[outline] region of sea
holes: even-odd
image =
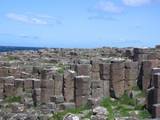
[[[37,50],[42,49],[44,48],[36,47],[23,47],[9,46],[0,46],[0,52],[8,52],[15,51],[19,50],[17,51],[26,50]]]

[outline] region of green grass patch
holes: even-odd
[[[59,68],[57,71],[58,73],[63,74],[64,73],[64,69],[63,68]]]
[[[68,113],[75,114],[79,114],[83,111],[89,109],[85,106],[84,106],[77,108],[73,109],[69,109],[62,112],[58,112],[53,114],[53,117],[49,120],[63,120],[63,117]],[[89,117],[90,117],[90,113],[88,114],[87,114],[86,118]]]
[[[145,97],[146,93],[143,91],[140,92],[140,93],[135,96],[137,97]]]
[[[59,68],[57,71],[58,73],[63,74],[66,69],[70,67],[66,64],[62,64],[60,63],[55,65]]]
[[[120,104],[124,104],[134,106],[136,105],[136,103],[135,99],[130,98],[127,94],[128,93],[124,93],[124,94],[119,100]]]
[[[21,102],[21,97],[19,96],[9,96],[11,97],[6,97],[5,100],[5,102],[11,103],[16,102]]]
[[[115,105],[117,105],[117,102],[112,100],[109,98],[104,98],[101,103],[101,106],[105,107],[106,109],[107,107],[108,113],[109,111],[108,120],[114,120],[115,117],[114,112],[112,107]]]
[[[5,59],[8,61],[10,61],[17,60],[16,56],[7,56]]]
[[[110,98],[105,98],[101,101],[100,105],[106,108],[109,113],[107,117],[108,117],[108,120],[113,120],[117,117],[129,117],[138,116],[136,117],[140,119],[140,120],[148,118],[150,118],[151,115],[150,114],[145,108],[144,105],[142,105],[136,102],[136,98],[130,98],[126,92],[123,96],[118,99]],[[62,120],[63,118],[67,113],[78,114],[82,113],[86,110],[88,110],[88,108],[86,107],[81,107],[79,108],[73,109],[62,111],[64,112],[59,112],[54,114],[51,120]],[[90,118],[90,117],[92,114],[92,112],[88,112],[90,113],[86,114],[85,118]],[[139,93],[142,94],[144,93]]]
[[[132,90],[137,91],[141,91],[139,87],[138,86],[134,86],[132,89]]]
[[[110,98],[106,98],[102,100],[101,105],[102,106],[106,108],[107,108],[107,109],[109,113],[108,120],[114,120],[115,117],[126,117],[133,116],[133,113],[137,113],[134,111],[139,111],[137,117],[140,119],[150,118],[151,115],[150,114],[144,107],[144,105],[141,105],[137,103],[135,98],[131,98],[125,93],[121,98],[117,99]]]
[[[144,111],[140,111],[138,118],[139,116],[139,119],[151,118],[151,114],[146,110],[142,110]]]

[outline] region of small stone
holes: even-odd
[[[93,114],[95,115],[99,114],[97,115],[107,115],[108,113],[107,109],[103,107],[97,106],[99,107],[97,107],[93,109]]]
[[[67,114],[64,118],[63,120],[79,120],[81,119],[77,116],[72,114]]]

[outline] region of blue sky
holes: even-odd
[[[0,45],[15,46],[29,46],[52,47],[76,47],[87,48],[108,46],[117,47],[135,46],[138,47],[152,47],[157,44],[160,44],[160,4],[160,0],[0,0]]]

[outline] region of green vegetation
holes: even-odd
[[[123,104],[134,106],[135,106],[135,102],[136,103],[135,99],[130,98],[127,94],[128,93],[124,93],[124,94],[119,100],[120,103]]]
[[[68,69],[68,65],[60,63],[55,65],[59,68],[57,71],[58,73],[63,74],[66,69],[67,67]]]
[[[54,113],[53,117],[49,120],[63,120],[63,118],[67,113],[78,114],[79,114],[83,111],[89,109],[85,106],[81,107],[73,109],[69,109],[62,112],[60,112]],[[91,116],[88,116],[88,113],[86,117],[86,118],[89,117]]]
[[[106,99],[102,100],[101,105],[102,106],[106,108],[107,108],[107,109],[109,113],[108,119],[111,120],[115,119],[114,118],[114,114],[115,114],[113,110],[113,106],[116,106],[117,103],[115,103],[117,102],[109,98],[104,98]]]
[[[135,91],[140,91],[140,88],[137,86],[135,86],[131,89]]]
[[[17,58],[14,56],[7,56],[5,59],[8,61],[16,60]]]
[[[146,110],[144,110],[139,113],[139,117],[140,119],[149,118],[151,117],[150,113]]]
[[[6,97],[5,100],[5,102],[11,103],[16,102],[21,102],[21,97],[19,96],[9,96],[11,97]]]
[[[47,61],[44,61],[40,63],[44,63],[42,65],[42,67],[45,66],[46,68],[46,66],[50,68],[52,66],[57,68],[57,70],[56,71],[61,74],[62,74],[66,71],[65,70],[69,69],[70,66],[68,64],[60,63],[50,63]]]
[[[145,94],[147,94],[143,91],[140,92],[140,93],[135,96],[138,97],[145,97]]]
[[[149,112],[145,109],[144,105],[137,102],[136,98],[130,98],[126,92],[122,97],[118,99],[110,98],[105,98],[102,100],[100,105],[108,109],[108,113],[109,111],[108,120],[114,120],[116,116],[117,117],[136,117],[142,120],[146,118],[150,118],[151,116]],[[59,112],[54,114],[51,120],[62,120],[64,116],[68,113],[76,114],[80,114],[81,113],[86,111],[84,110],[89,110],[88,107],[82,107],[80,108],[73,109],[62,111],[64,112]],[[137,96],[143,97],[144,93],[140,91],[138,91],[138,95]],[[90,117],[92,113],[90,112],[86,114],[85,118],[90,118]],[[137,87],[136,89],[138,90]]]
[[[134,99],[130,98],[126,93],[119,99],[106,98],[102,100],[101,105],[102,106],[106,108],[107,108],[107,109],[109,113],[109,120],[113,120],[116,117],[121,117],[134,116],[139,118],[140,119],[150,118],[150,114],[144,107],[144,105],[138,104],[134,98],[132,98]]]
[[[63,68],[59,68],[57,71],[58,73],[63,74],[64,73],[64,69]]]

